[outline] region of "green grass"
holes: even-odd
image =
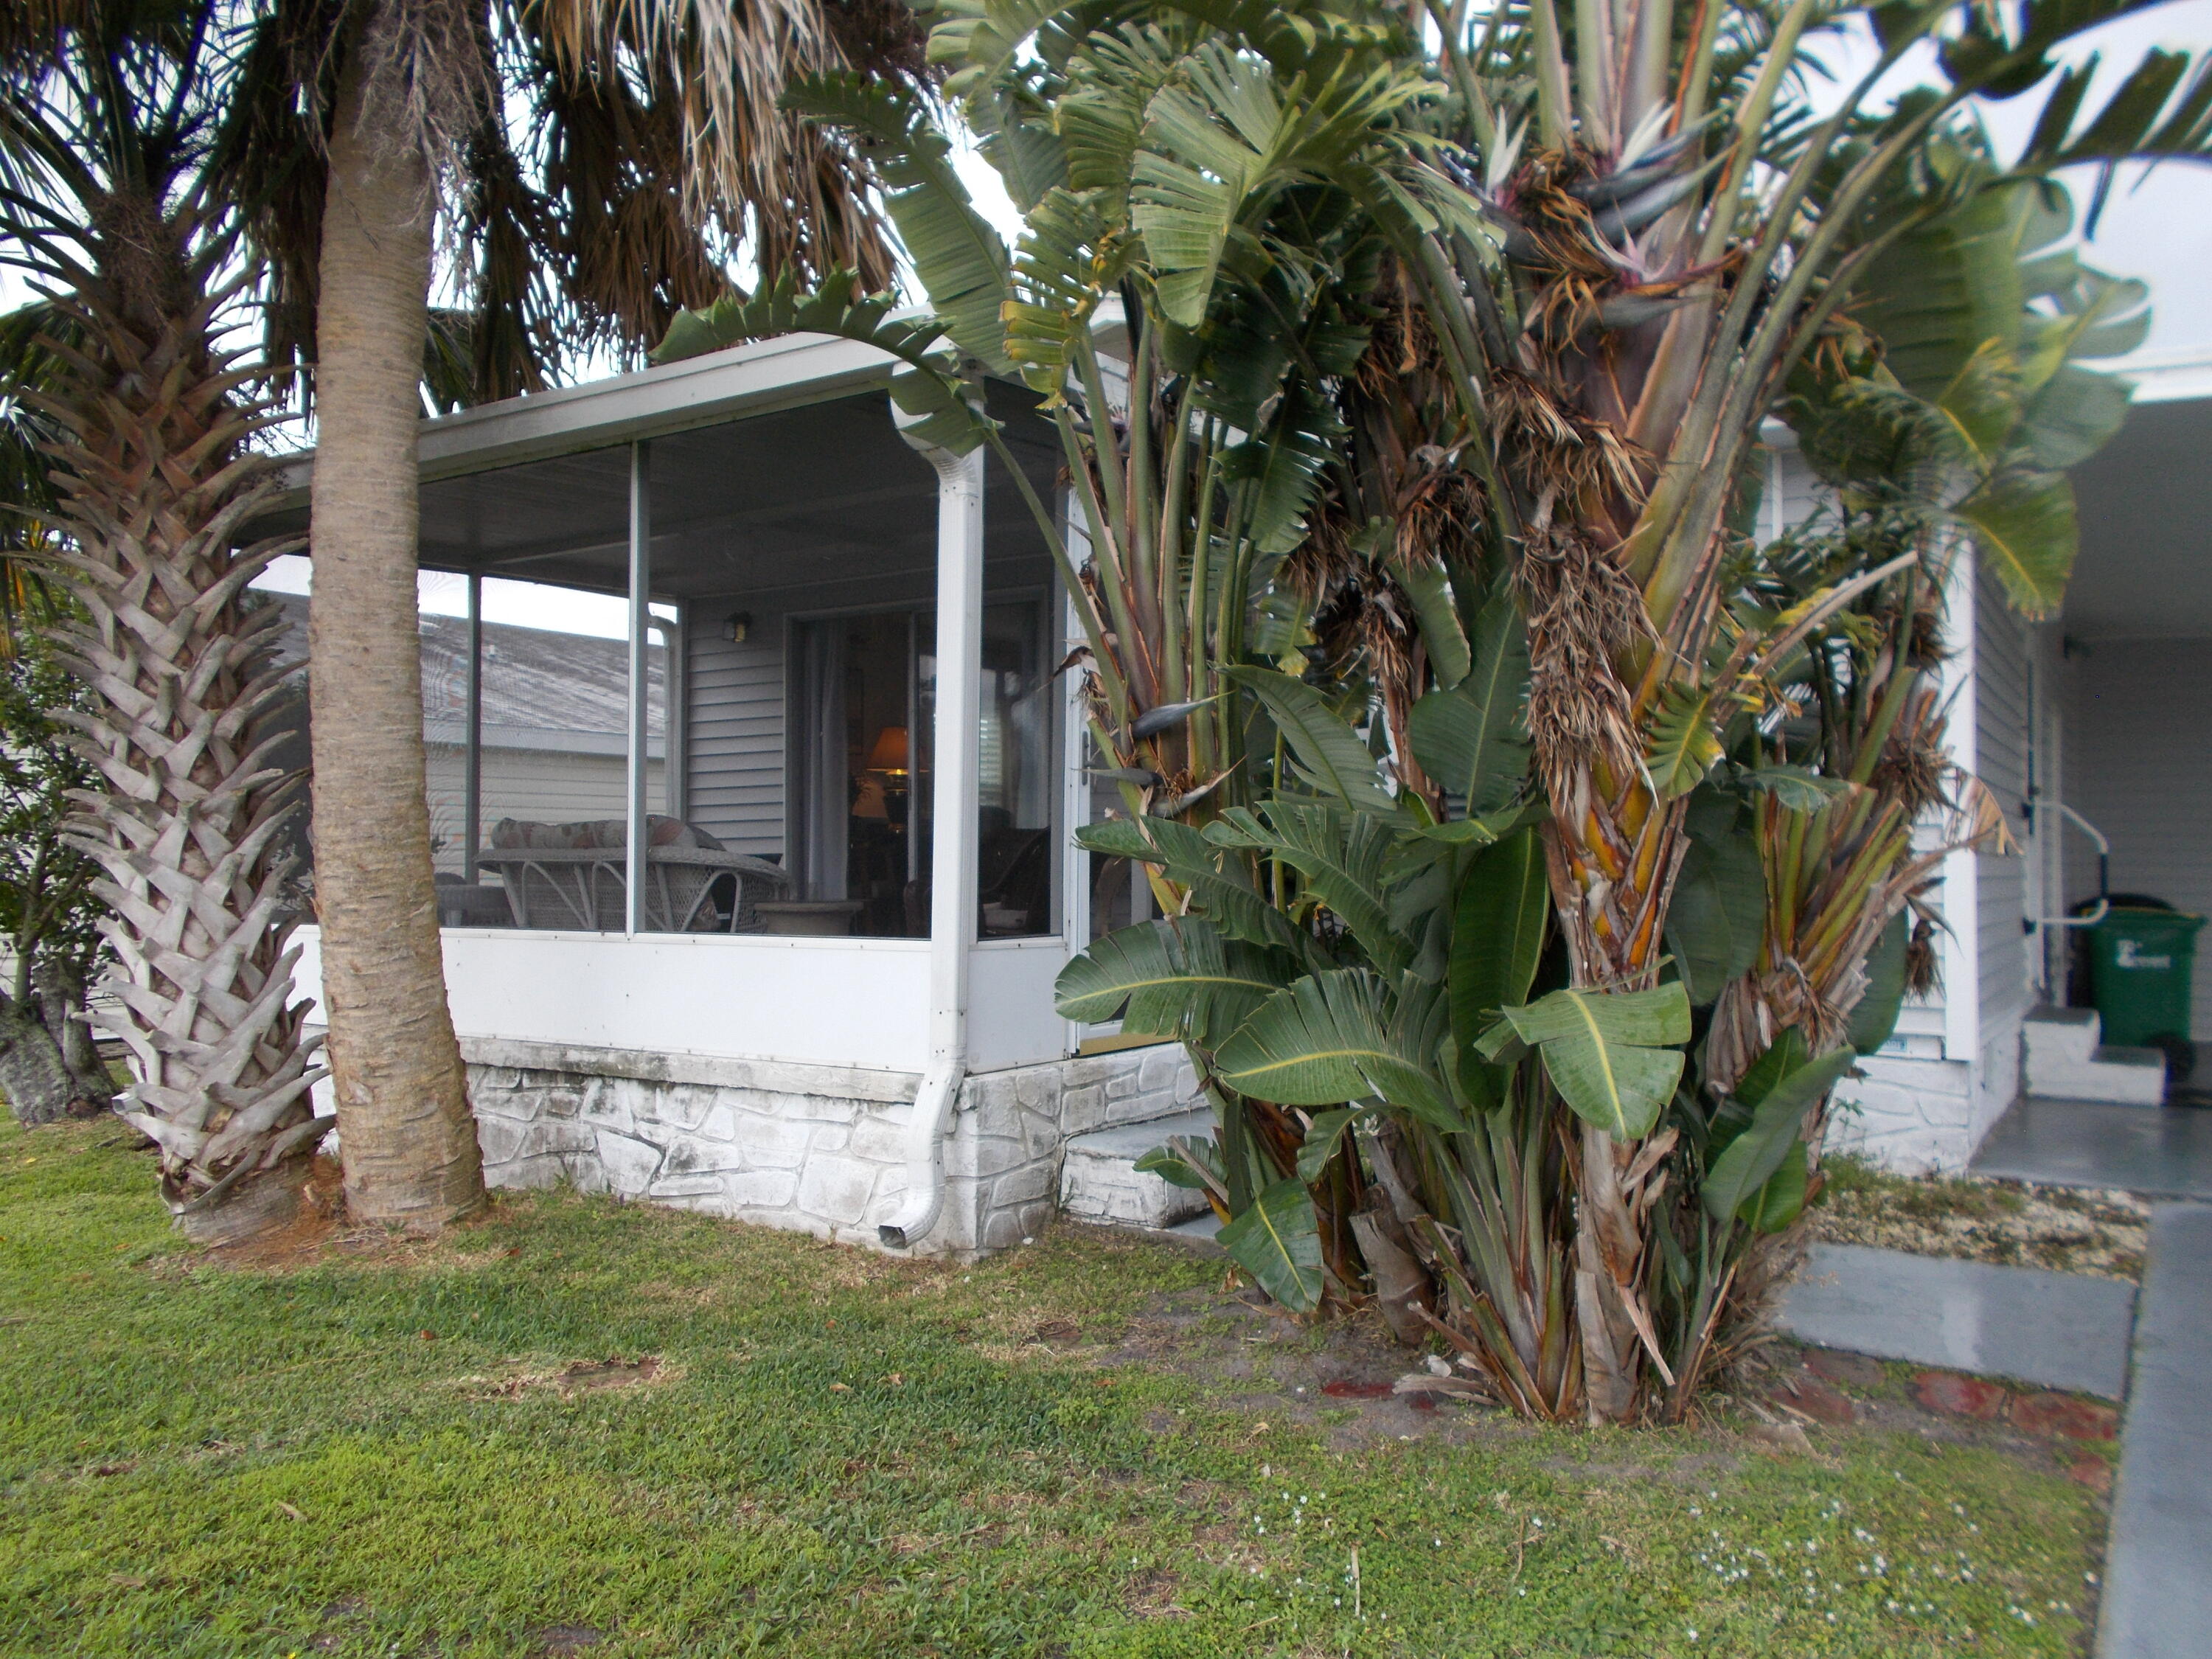
[[[1078,1321],[1085,1345],[1112,1340],[1163,1291],[1203,1300],[1219,1269],[1165,1248],[1070,1229],[976,1267],[902,1262],[726,1222],[561,1194],[515,1198],[433,1249],[390,1249],[283,1273],[195,1266],[155,1205],[146,1161],[100,1125],[0,1137],[0,1653],[30,1656],[502,1655],[575,1650],[615,1655],[1867,1655],[2075,1653],[2100,1518],[2085,1493],[2008,1455],[1857,1430],[1817,1437],[1817,1457],[1770,1455],[1726,1426],[1658,1433],[1530,1431],[1483,1418],[1455,1432],[1331,1450],[1330,1419],[1233,1408],[1203,1366],[1121,1362],[1021,1342],[1042,1321]],[[570,1363],[651,1354],[666,1368],[653,1383],[592,1393],[511,1384]],[[1307,1334],[1272,1347],[1230,1319],[1192,1339],[1255,1370],[1233,1388],[1249,1396]]]

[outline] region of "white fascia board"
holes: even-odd
[[[418,446],[421,477],[425,482],[614,445],[848,396],[876,386],[887,386],[898,361],[876,348],[826,335],[793,335],[747,344],[663,366],[568,387],[506,399],[422,422]],[[287,489],[272,505],[279,509],[304,506],[315,453],[311,448],[288,459],[280,468]]]
[[[2090,364],[2100,371],[2118,374],[2133,385],[2133,402],[2145,404],[2212,398],[2212,349],[2198,347],[2178,350],[2141,354],[2111,363]]]

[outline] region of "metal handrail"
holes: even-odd
[[[2040,799],[2031,803],[2031,810],[2055,809],[2091,839],[2098,849],[2098,895],[2093,909],[2079,916],[2039,916],[2028,922],[2029,931],[2045,926],[2064,928],[2093,927],[2109,915],[2109,842],[2106,836],[2074,807],[2062,800]]]

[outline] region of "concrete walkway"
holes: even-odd
[[[2212,1419],[2203,1402],[2212,1382],[2212,1206],[2167,1203],[2154,1207],[2147,1271],[2135,1341],[2133,1384],[2124,1421],[2121,1460],[2108,1545],[2097,1652],[2102,1659],[2197,1659],[2212,1650]]]
[[[1971,1164],[1973,1173],[2061,1186],[2124,1189],[2149,1195],[2212,1200],[2212,1109],[2123,1105],[2033,1098],[2017,1103],[1991,1131]]]
[[[1815,1245],[1781,1304],[1778,1322],[1789,1334],[1809,1344],[2120,1400],[2126,1392],[2130,1337],[2136,1292],[2124,1282],[2082,1275],[1998,1266],[1856,1246]]]

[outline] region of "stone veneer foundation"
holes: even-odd
[[[904,1135],[919,1079],[915,1073],[463,1038],[488,1183],[502,1188],[576,1186],[879,1247],[876,1226],[893,1213],[905,1193]],[[1180,1048],[1154,1046],[970,1076],[964,1082],[945,1151],[946,1182],[944,1214],[915,1253],[971,1256],[1006,1248],[1036,1234],[1058,1207],[1065,1141],[1072,1135],[1182,1113],[1199,1097],[1195,1079]]]

